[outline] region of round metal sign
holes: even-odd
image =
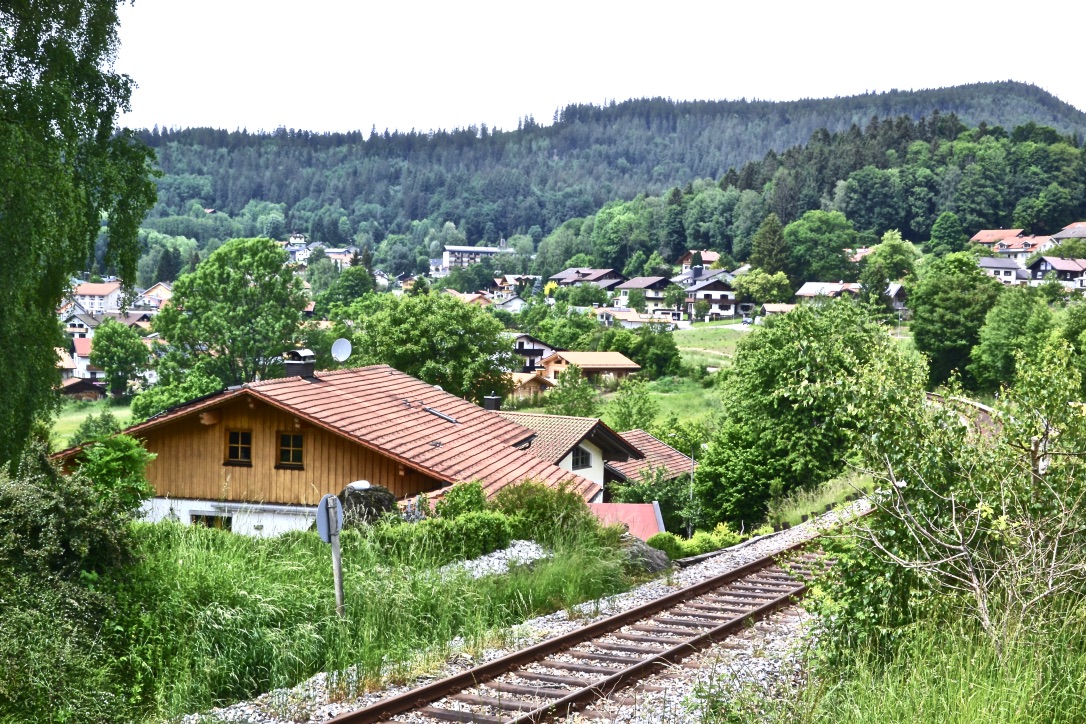
[[[343,509],[337,497],[331,494],[326,494],[321,500],[317,508],[316,522],[318,534],[324,542],[331,543],[331,535],[338,535],[342,526],[343,518]]]

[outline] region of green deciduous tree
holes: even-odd
[[[617,392],[608,405],[606,410],[615,430],[622,432],[635,429],[649,430],[652,425],[659,411],[659,404],[650,396],[647,385],[644,381],[633,378],[626,378],[621,383]]]
[[[667,307],[673,309],[682,309],[686,299],[686,290],[682,287],[676,284],[670,284],[664,291],[664,302]]]
[[[116,116],[128,106],[133,81],[112,69],[117,49],[117,0],[60,0],[52,3],[8,3],[0,11],[0,140],[0,247],[14,255],[0,266],[0,369],[7,390],[0,399],[0,465],[16,458],[34,424],[52,409],[57,378],[54,348],[64,344],[54,315],[67,290],[71,274],[90,265],[103,218],[108,218],[108,247],[104,260],[130,285],[135,283],[139,253],[136,230],[155,197],[155,187],[149,177],[150,151],[129,132],[115,129]]]
[[[951,253],[964,251],[968,243],[968,237],[963,230],[957,215],[948,211],[942,213],[936,220],[931,230],[931,237],[927,248],[934,256],[941,257]]]
[[[973,255],[967,252],[951,253],[928,264],[909,300],[914,314],[911,325],[915,346],[929,358],[929,383],[937,386],[948,380],[954,370],[965,371],[971,350],[977,343],[986,315],[995,303],[1001,289],[1000,283],[980,270]]]
[[[281,371],[281,356],[293,343],[299,331],[300,312],[307,305],[301,283],[285,265],[286,255],[271,239],[233,239],[212,253],[192,274],[183,276],[174,284],[172,301],[154,319],[153,326],[172,347],[188,357],[189,363],[220,379],[226,386],[272,377]]]
[[[364,264],[348,267],[342,271],[332,284],[323,294],[318,297],[315,311],[319,314],[327,314],[334,305],[348,305],[375,290],[375,280],[373,275]]]
[[[888,279],[895,281],[906,279],[913,277],[915,272],[915,263],[919,255],[918,251],[911,243],[904,240],[900,232],[896,230],[890,230],[883,234],[881,241],[862,261],[862,266],[871,265],[881,265]]]
[[[120,431],[121,425],[113,414],[107,409],[98,416],[91,414],[83,419],[76,431],[67,443],[68,447],[74,447],[90,441],[98,440],[114,434]]]
[[[783,271],[779,271],[770,274],[759,268],[755,268],[744,274],[735,277],[733,285],[741,300],[759,303],[780,303],[789,301],[793,296],[791,284]]]
[[[853,404],[849,386],[875,358],[901,354],[884,330],[868,318],[860,306],[850,300],[831,300],[819,305],[802,305],[789,314],[772,317],[740,341],[732,368],[728,368],[722,380],[724,415],[697,472],[698,494],[715,518],[755,525],[763,519],[769,500],[799,489],[809,489],[837,475],[843,469],[846,453],[862,423],[862,412]]]
[[[118,396],[126,392],[129,383],[148,366],[149,352],[136,330],[113,319],[106,319],[95,330],[95,334],[92,340],[90,360],[91,364],[103,370],[112,394]]]
[[[121,510],[131,515],[136,513],[144,501],[153,496],[154,492],[145,475],[146,467],[156,456],[145,449],[141,441],[127,435],[116,435],[95,442],[84,448],[79,457],[80,472],[91,481],[96,491],[109,507]]]
[[[1015,362],[1020,352],[1026,360],[1033,361],[1048,337],[1052,327],[1052,315],[1037,289],[1027,287],[1013,287],[1004,290],[986,316],[984,324],[980,330],[978,343],[970,353],[971,362],[967,368],[978,388],[994,392],[1004,385],[1012,385],[1015,375]]]
[[[789,278],[795,283],[806,281],[850,281],[855,279],[858,269],[848,258],[846,250],[855,247],[856,235],[852,225],[842,213],[835,211],[808,211],[800,218],[784,228],[783,235],[790,248],[792,257],[792,273]]]
[[[545,407],[550,414],[586,417],[597,417],[599,409],[599,394],[583,374],[577,365],[571,364],[559,376],[557,384],[545,394],[544,399]]]
[[[627,306],[641,313],[645,312],[647,308],[647,303],[645,291],[644,289],[631,289],[628,294],[627,301]]]
[[[133,399],[131,408],[134,422],[140,422],[170,408],[201,397],[215,393],[223,389],[224,385],[220,379],[197,369],[189,370],[183,373],[163,376],[160,364],[160,382],[136,395]]]
[[[503,324],[481,307],[465,303],[452,295],[431,293],[414,296],[372,295],[347,307],[340,321],[347,323],[355,351],[350,364],[386,364],[431,384],[440,385],[445,391],[479,403],[492,392],[505,397],[511,386],[506,371],[519,367],[519,359],[513,352],[511,340],[505,336]]]

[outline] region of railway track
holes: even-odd
[[[524,724],[564,717],[721,640],[805,594],[807,581],[819,566],[828,565],[819,553],[798,553],[805,542],[651,602],[517,652],[335,718],[333,723],[354,724],[388,721],[394,718],[416,722],[477,722],[481,724]]]

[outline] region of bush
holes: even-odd
[[[712,536],[716,545],[716,549],[720,549],[730,547],[737,544],[743,540],[743,536],[737,532],[732,530],[726,523],[719,523],[712,532]]]
[[[536,482],[526,481],[502,488],[490,504],[494,509],[510,517],[513,522],[513,536],[518,539],[534,540],[542,544],[551,546],[564,537],[576,537],[584,535],[598,535],[602,532],[599,522],[580,495],[570,490],[564,485],[556,489]]]
[[[0,569],[41,575],[56,574],[67,579],[77,578],[82,572],[97,573],[116,567],[130,560],[130,510],[126,502],[118,496],[101,494],[82,473],[64,477],[45,456],[42,447],[29,447],[13,477],[0,467]]]
[[[685,556],[694,556],[712,552],[720,548],[715,537],[711,533],[699,530],[688,540],[682,542],[682,546]]]
[[[684,545],[684,541],[676,535],[672,533],[663,532],[651,536],[646,542],[649,546],[666,553],[669,559],[676,559],[685,557]]]
[[[500,513],[484,511],[464,513],[458,518],[430,518],[414,524],[386,522],[376,526],[370,531],[370,537],[391,561],[441,565],[457,560],[474,558],[487,553],[507,547],[512,538],[512,527],[510,519]]]
[[[481,483],[477,481],[455,484],[436,505],[436,512],[439,517],[451,519],[457,518],[467,513],[484,511],[486,504],[486,500]]]

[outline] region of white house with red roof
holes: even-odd
[[[84,282],[76,286],[71,293],[71,298],[90,314],[98,315],[104,312],[115,311],[120,309],[122,297],[121,284],[115,281],[99,283]]]

